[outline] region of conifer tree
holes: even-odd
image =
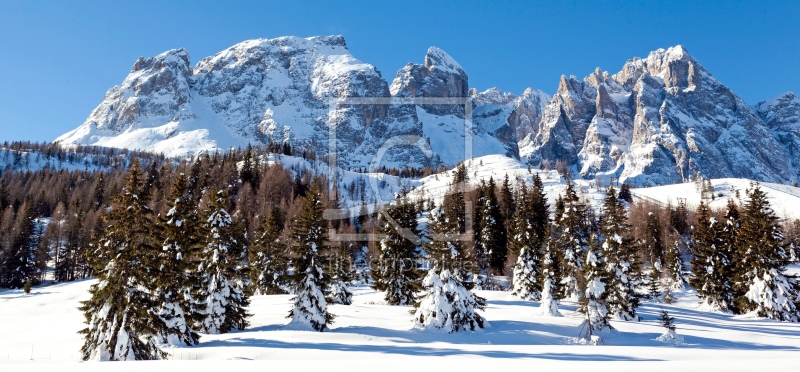
[[[646,219],[644,233],[645,237],[644,248],[649,257],[649,260],[654,269],[659,272],[663,271],[663,264],[665,260],[664,255],[664,245],[662,237],[661,223],[658,217],[653,212],[649,212]]]
[[[679,242],[675,241],[672,245],[668,246],[665,253],[666,267],[665,271],[668,276],[668,288],[678,290],[684,289],[684,280],[682,274],[684,266],[683,265],[683,260],[680,254],[679,246]]]
[[[558,310],[558,301],[560,291],[558,285],[558,280],[561,276],[558,264],[560,261],[557,257],[553,257],[549,242],[545,249],[542,262],[542,284],[541,301],[538,314],[544,316],[549,316],[558,317],[562,316]]]
[[[735,293],[733,279],[735,275],[734,256],[738,244],[740,227],[740,216],[737,204],[732,199],[728,199],[726,211],[724,215],[724,219],[723,224],[720,228],[720,244],[717,254],[717,261],[721,263],[719,278],[722,282],[720,289],[720,297],[723,303],[728,304],[728,310],[735,310]]]
[[[418,212],[414,204],[410,202],[404,194],[384,211],[385,215],[381,214],[379,231],[386,237],[380,241],[379,267],[370,271],[374,283],[372,288],[385,292],[385,301],[390,305],[413,305],[416,300],[415,295],[421,288],[421,275],[417,267],[420,258],[418,237],[421,233],[418,226],[417,219]]]
[[[556,215],[556,221],[554,240],[552,247],[558,250],[563,262],[561,266],[562,272],[561,286],[563,298],[580,299],[583,295],[583,258],[588,244],[589,230],[586,219],[586,206],[579,199],[572,183],[569,183],[562,199],[563,211],[560,215]]]
[[[286,247],[281,238],[284,226],[284,219],[282,211],[277,207],[273,207],[270,211],[268,216],[261,225],[256,238],[253,242],[250,251],[251,280],[255,285],[257,293],[268,295],[287,293],[285,289],[289,284],[288,279],[288,267],[289,261],[286,251]]]
[[[546,239],[546,231],[548,219],[548,207],[540,178],[537,174],[534,178],[533,188],[529,194],[524,183],[519,197],[518,212],[515,219],[513,233],[510,239],[509,244],[518,255],[517,261],[514,267],[512,283],[512,293],[524,299],[539,301],[543,290],[542,279],[542,253]],[[551,291],[553,290],[551,282]]]
[[[348,251],[348,246],[344,244],[332,246],[331,250],[333,254],[332,259],[329,263],[331,272],[327,289],[329,294],[328,297],[331,303],[345,305],[351,305],[353,293],[348,288],[348,283],[351,283],[354,276],[354,273],[351,267],[351,259]]]
[[[693,277],[691,282],[706,305],[711,308],[726,310],[730,309],[731,304],[725,301],[725,295],[728,291],[729,283],[726,275],[728,262],[722,251],[723,243],[719,223],[712,215],[706,204],[701,201],[697,213],[697,220],[693,235],[694,249],[694,256],[692,260],[692,271]]]
[[[586,284],[584,294],[581,298],[579,304],[579,312],[585,315],[585,319],[582,325],[582,337],[596,345],[600,340],[596,333],[606,329],[610,329],[609,316],[608,292],[609,282],[603,250],[600,246],[598,237],[592,236],[589,242],[589,247],[586,252],[585,257],[585,264],[582,268]]]
[[[464,278],[474,272],[471,268],[474,262],[470,256],[466,254],[462,241],[457,240],[460,235],[461,227],[458,205],[463,202],[463,197],[459,198],[459,184],[455,184],[451,193],[446,197],[443,208],[432,210],[426,230],[426,235],[432,240],[424,246],[433,263],[422,283],[424,292],[414,313],[414,322],[416,327],[441,329],[452,332],[484,328],[487,324],[484,318],[476,310],[483,310],[487,301],[470,291],[464,284]]]
[[[200,241],[199,220],[193,202],[187,199],[187,183],[185,175],[181,173],[174,181],[167,205],[169,209],[166,214],[158,219],[159,233],[163,238],[162,249],[159,253],[160,269],[156,271],[155,280],[156,288],[154,292],[159,309],[158,314],[165,326],[160,333],[160,342],[175,345],[184,345],[191,346],[199,343],[199,336],[191,327],[193,320],[191,312],[193,300],[191,290],[194,284],[190,276],[189,257],[197,251]]]
[[[635,290],[635,284],[638,271],[638,266],[635,260],[635,254],[630,236],[630,226],[627,222],[627,215],[623,204],[617,197],[615,189],[611,187],[607,192],[603,207],[603,214],[600,221],[600,234],[603,240],[602,247],[607,273],[607,297],[610,313],[617,318],[623,320],[639,320],[635,310],[639,304],[639,297]]]
[[[245,290],[247,283],[247,254],[242,226],[234,221],[226,210],[227,196],[225,190],[209,193],[208,207],[203,212],[204,247],[201,253],[201,261],[198,270],[201,274],[199,298],[202,304],[201,311],[203,319],[200,325],[206,334],[220,334],[245,329],[248,325],[247,319],[250,315],[245,311],[250,302]]]
[[[104,266],[95,268],[99,281],[90,288],[91,299],[83,302],[81,308],[85,315],[87,327],[79,332],[86,338],[81,351],[83,360],[136,360],[164,358],[167,354],[158,348],[158,337],[163,330],[155,299],[151,292],[154,285],[152,277],[158,260],[159,243],[151,235],[154,224],[152,214],[146,203],[146,199],[139,197],[142,181],[142,172],[135,160],[127,176],[123,193],[115,198],[111,211],[104,216],[106,227],[104,233],[93,246],[97,248],[94,254],[100,257],[96,262],[106,262]]]
[[[494,180],[490,177],[489,182],[486,186],[482,188],[482,197],[480,200],[480,241],[477,243],[479,251],[483,252],[488,259],[489,263],[489,268],[495,275],[503,275],[508,250],[507,243],[506,228],[504,218],[501,212],[501,207],[496,196],[495,191],[496,186]]]
[[[737,310],[742,313],[753,313],[766,318],[795,322],[800,321],[800,290],[797,279],[786,274],[787,255],[782,244],[782,230],[766,196],[757,183],[747,194],[748,199],[744,206],[741,221],[741,227],[736,252],[736,268],[735,288],[740,295],[736,299]]]
[[[293,284],[295,296],[292,300],[293,306],[288,317],[292,319],[291,324],[323,332],[334,321],[334,315],[328,312],[327,306],[328,300],[325,295],[325,291],[329,273],[323,271],[324,261],[322,254],[326,241],[322,208],[318,187],[315,183],[302,199],[300,210],[293,220],[290,238],[290,243],[297,255],[293,261]]]
[[[447,331],[448,333],[464,331],[473,331],[487,327],[489,323],[476,311],[485,309],[486,303],[484,299],[475,295],[463,285],[461,281],[447,269],[442,270],[437,265],[429,270],[422,283],[424,290],[424,295],[420,300],[413,314],[415,327],[425,329],[438,329]]]

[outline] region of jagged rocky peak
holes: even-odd
[[[664,49],[659,49],[650,53],[647,58],[641,59],[637,57],[627,61],[620,72],[612,77],[629,89],[635,84],[644,73],[661,78],[667,88],[689,89],[697,85],[704,76],[711,76],[708,72],[701,67],[682,45],[678,45]]]
[[[410,97],[469,97],[469,91],[468,76],[461,66],[448,54],[440,48],[430,47],[427,52],[423,64],[409,63],[397,73],[396,77],[390,87],[391,94],[395,96]]]
[[[759,114],[769,126],[775,128],[795,125],[800,126],[800,97],[793,92],[786,92],[774,98],[760,102],[755,106]]]

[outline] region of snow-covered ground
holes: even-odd
[[[655,201],[662,203],[672,203],[673,206],[677,205],[678,198],[684,198],[688,208],[694,210],[699,204],[701,200],[701,194],[693,182],[655,187],[632,189],[633,198]],[[760,183],[760,187],[765,193],[775,213],[783,218],[800,219],[800,187],[771,183]],[[753,181],[746,179],[726,178],[709,180],[714,188],[714,199],[709,204],[712,210],[724,210],[729,199],[733,199],[740,205],[747,200],[746,190],[752,187]]]
[[[391,370],[444,367],[468,370],[507,368],[528,370],[564,367],[569,369],[618,370],[797,370],[800,357],[800,324],[745,318],[697,310],[697,299],[692,292],[678,292],[678,303],[668,305],[646,302],[640,310],[642,322],[612,322],[618,333],[604,336],[605,345],[589,346],[575,342],[581,320],[572,303],[561,304],[562,318],[533,316],[539,303],[519,300],[507,292],[479,291],[489,300],[485,315],[492,327],[475,333],[450,334],[412,329],[409,308],[382,305],[382,294],[365,287],[354,288],[354,304],[350,306],[333,305],[330,309],[337,317],[332,329],[323,333],[287,329],[290,295],[254,296],[249,310],[253,314],[250,329],[223,335],[204,335],[199,346],[170,348],[171,361],[120,363],[79,362],[82,337],[76,332],[83,327],[83,317],[78,308],[80,301],[88,298],[88,289],[94,280],[86,281],[35,288],[29,296],[18,290],[0,292],[0,371],[75,370],[99,371],[118,370],[218,370],[222,368],[264,369],[287,368],[302,370]],[[679,334],[685,338],[682,345],[667,344],[654,340],[664,332],[656,319],[662,307],[675,317]]]

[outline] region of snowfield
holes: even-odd
[[[88,289],[94,279],[36,288],[27,296],[20,290],[0,291],[0,371],[74,370],[103,371],[218,370],[222,368],[273,370],[283,367],[302,370],[374,370],[378,368],[393,370],[415,366],[478,369],[507,367],[513,370],[555,368],[606,370],[762,370],[797,370],[800,357],[800,324],[749,318],[701,311],[693,291],[677,292],[678,301],[672,306],[645,301],[640,309],[641,322],[612,322],[618,333],[603,335],[605,344],[596,346],[583,345],[576,339],[581,321],[573,303],[561,303],[562,318],[534,316],[539,304],[514,298],[509,292],[479,291],[489,302],[484,314],[492,327],[477,332],[454,334],[413,329],[409,307],[382,305],[383,294],[362,286],[354,287],[354,304],[350,306],[332,305],[329,310],[338,316],[330,330],[322,333],[287,329],[291,295],[255,296],[249,309],[253,316],[248,330],[221,335],[203,335],[199,346],[169,348],[170,360],[141,362],[80,362],[79,353],[83,338],[76,332],[83,327],[83,314],[78,310],[79,302],[88,298]],[[676,318],[677,331],[684,339],[683,345],[666,344],[655,339],[665,332],[656,319],[662,307]]]

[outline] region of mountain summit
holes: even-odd
[[[122,84],[107,91],[104,99],[81,126],[57,138],[57,142],[138,149],[179,156],[244,146],[249,143],[288,142],[298,149],[309,149],[323,155],[334,152],[341,167],[362,167],[372,163],[390,166],[452,165],[466,157],[499,154],[519,158],[535,166],[551,166],[561,161],[583,178],[617,177],[637,185],[656,185],[686,181],[698,175],[709,177],[740,177],[773,182],[787,182],[800,179],[800,162],[794,160],[800,152],[800,100],[791,92],[752,108],[716,79],[680,45],[651,52],[646,58],[630,58],[615,75],[598,69],[585,78],[561,76],[555,96],[531,89],[518,96],[492,88],[480,93],[469,87],[468,75],[456,60],[440,48],[430,47],[420,63],[409,63],[398,71],[390,85],[375,67],[353,57],[341,35],[306,38],[286,37],[245,41],[200,61],[192,69],[188,52],[178,48],[150,58],[139,58]],[[423,138],[433,153],[407,143],[386,147],[396,138]],[[353,104],[352,98],[380,98]],[[450,101],[425,102],[425,98],[446,98]],[[472,124],[472,133],[465,133],[466,124]]]

